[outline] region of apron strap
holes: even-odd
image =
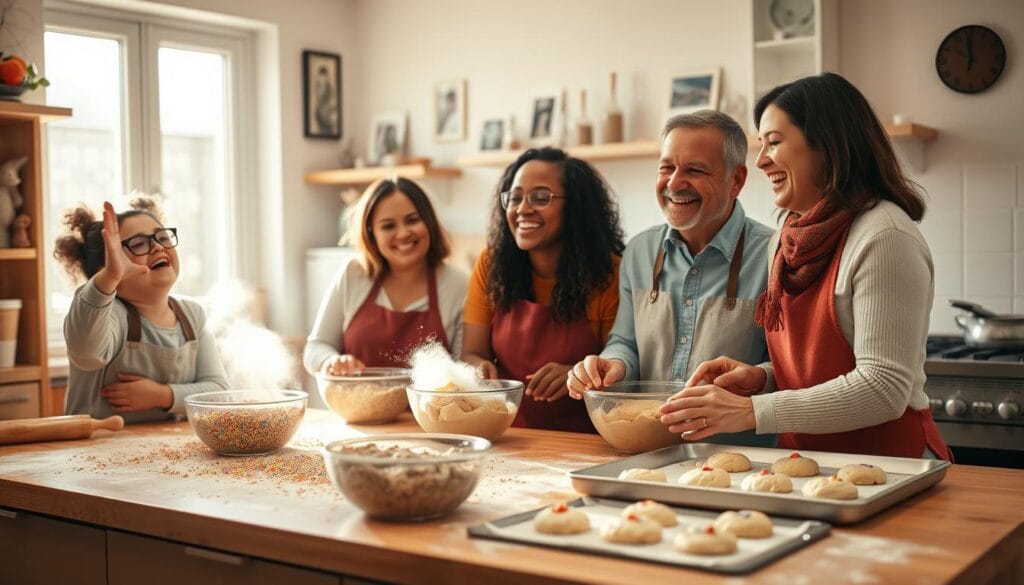
[[[194,341],[196,338],[193,327],[181,306],[175,298],[169,296],[169,306],[181,325],[185,338],[186,342]]]
[[[664,263],[665,255],[665,248],[663,243],[659,250],[653,269],[653,275],[651,291],[649,295],[649,303],[654,304],[658,298],[659,290],[659,282]]]
[[[141,339],[141,318],[136,308],[130,303],[117,298],[126,308],[128,325],[127,342],[139,342]],[[186,342],[194,341],[196,338],[192,325],[178,301],[172,297],[169,297],[169,306],[177,319],[182,329]]]
[[[126,307],[127,313],[127,319],[128,329],[126,342],[139,342],[141,339],[141,318],[136,308],[131,303],[124,301],[118,297],[114,297]]]
[[[725,302],[726,309],[731,311],[735,308],[738,293],[739,277],[742,261],[745,238],[745,229],[738,240],[730,266],[729,274],[727,284],[727,294]]]

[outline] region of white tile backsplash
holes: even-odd
[[[1013,216],[1010,209],[969,209],[964,212],[964,251],[968,253],[975,252],[1013,252]]]
[[[967,299],[977,303],[977,297],[986,296],[1004,296],[1008,298],[1013,295],[1014,271],[1014,254],[984,253],[965,253],[964,258],[964,293]]]
[[[959,298],[963,296],[963,256],[959,253],[934,253],[933,262],[935,270],[935,294],[937,299],[941,296],[953,298]]]
[[[963,210],[963,169],[961,165],[944,165],[928,168],[925,175],[912,177],[925,191],[925,199],[927,208],[926,217],[936,210]]]
[[[919,227],[927,242],[932,252],[963,252],[963,212],[959,210],[934,210],[928,209]]]
[[[1017,295],[1024,295],[1024,254],[1016,254],[1014,258],[1016,282],[1014,294]]]
[[[1014,307],[1013,311],[1015,315],[1024,315],[1024,296],[1014,297]]]
[[[1017,208],[1024,208],[1024,162],[1018,166],[1017,173]]]
[[[929,332],[935,334],[955,334],[962,332],[955,323],[953,317],[961,311],[948,305],[947,297],[940,297],[937,293],[930,315]]]
[[[1024,252],[1024,204],[1014,211],[1015,220],[1014,223],[1015,245],[1015,251],[1020,252]],[[1018,262],[1024,261],[1018,258]]]
[[[1016,165],[1007,163],[965,164],[964,171],[964,200],[966,209],[997,208],[1009,208],[1014,207],[1017,188],[1016,181]]]

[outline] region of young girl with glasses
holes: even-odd
[[[617,209],[609,188],[592,166],[555,148],[529,149],[505,170],[495,196],[487,250],[478,259],[471,276],[465,311],[462,359],[479,367],[486,378],[516,379],[526,383],[524,399],[513,425],[580,432],[595,432],[582,403],[565,398],[568,368],[588,354],[601,352],[618,311],[618,266],[624,246]]]
[[[165,419],[184,414],[184,397],[190,394],[228,389],[225,373],[212,336],[205,329],[205,313],[195,301],[173,298],[170,293],[179,273],[177,229],[163,226],[154,199],[143,197],[132,200],[130,210],[117,214],[110,203],[104,203],[102,221],[97,221],[93,211],[82,205],[65,212],[66,233],[57,239],[54,255],[74,278],[85,277],[88,281],[76,291],[63,327],[70,364],[65,414],[87,414],[100,418],[120,413],[128,423]]]

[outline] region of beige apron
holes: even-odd
[[[179,303],[173,298],[169,298],[169,304],[177,319],[186,340],[180,347],[162,347],[141,341],[141,318],[137,310],[129,303],[121,301],[127,309],[128,332],[125,343],[120,353],[104,367],[103,387],[118,382],[118,373],[125,373],[143,376],[162,384],[191,383],[195,381],[198,344],[193,327]],[[161,407],[143,411],[121,414],[127,423],[134,423],[169,419],[172,415]],[[91,411],[94,417],[101,418],[114,414],[108,402],[96,393],[97,402]]]

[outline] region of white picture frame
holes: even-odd
[[[532,146],[553,146],[557,144],[559,139],[558,133],[561,125],[562,106],[561,101],[563,92],[559,90],[537,93],[531,101],[531,111],[529,131],[529,141]]]
[[[448,142],[460,142],[466,140],[466,133],[467,105],[466,101],[467,91],[467,83],[465,79],[443,80],[435,84],[433,99],[434,119],[434,136],[435,142],[443,143]]]
[[[685,114],[704,109],[718,110],[720,97],[720,68],[710,68],[676,72],[670,76],[668,96],[668,107],[669,115]]]
[[[377,113],[372,119],[370,135],[368,159],[371,164],[378,165],[392,165],[400,163],[405,154],[407,115],[405,111],[389,111]]]

